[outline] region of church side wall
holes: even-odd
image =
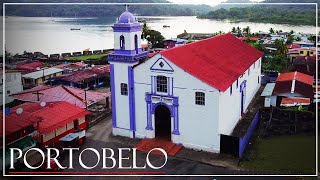
[[[245,97],[245,101],[244,106],[245,112],[248,106],[251,102],[255,94],[259,88],[261,83],[261,59],[258,59],[255,63],[255,65],[251,65],[250,70],[250,75],[247,70],[243,75],[243,76],[238,78],[238,86],[236,80],[232,85],[232,94],[230,91],[230,87],[224,92],[219,93],[221,99],[219,109],[220,114],[219,115],[219,130],[220,134],[230,135],[233,129],[240,119],[241,117],[241,97],[242,95],[240,89],[240,85],[246,80]],[[257,81],[259,77],[259,82]]]

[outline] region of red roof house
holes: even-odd
[[[73,132],[77,129],[85,129],[86,125],[85,116],[91,113],[90,112],[67,102],[55,102],[53,103],[48,103],[44,106],[41,106],[40,103],[25,103],[15,107],[11,110],[10,114],[5,118],[6,122],[6,135],[19,130],[24,126],[38,123],[38,128],[37,128],[39,140],[43,145],[47,145],[58,141],[62,137],[67,134]],[[22,109],[22,112],[19,114],[15,113],[17,109]]]
[[[313,97],[313,87],[312,89],[313,83],[313,77],[296,71],[296,72],[283,73],[277,78],[275,87],[273,91],[274,96],[275,95],[289,97]]]

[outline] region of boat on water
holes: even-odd
[[[171,26],[167,25],[163,25],[164,28],[169,28]]]
[[[81,28],[75,27],[69,29],[72,31],[77,31],[81,30]],[[76,24],[79,25],[78,20],[76,15],[75,13]]]

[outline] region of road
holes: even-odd
[[[73,165],[74,169],[67,169],[60,171],[63,173],[70,173],[74,175],[81,173],[92,173],[96,175],[100,173],[107,173],[111,172],[115,173],[130,172],[157,172],[164,173],[164,175],[227,175],[225,174],[234,175],[243,174],[243,172],[222,167],[210,165],[181,157],[168,157],[168,160],[166,164],[163,168],[156,170],[150,168],[134,170],[130,169],[122,170],[117,169],[119,165],[118,160],[119,154],[116,148],[132,148],[139,140],[111,136],[112,130],[111,117],[108,117],[87,130],[87,141],[81,146],[80,151],[73,154]],[[102,169],[102,161],[101,159],[96,167],[92,169],[85,169],[79,165],[79,152],[82,150],[86,148],[94,148],[98,150],[101,157],[102,155],[101,148],[111,148],[115,151],[114,158],[117,159],[115,168],[111,169]],[[85,152],[82,156],[83,163],[87,166],[94,166],[97,162],[97,156],[91,152]],[[153,165],[158,166],[162,165],[164,161],[164,157],[151,154],[150,157],[150,161]],[[143,166],[146,162],[146,153],[137,151],[137,166]],[[132,152],[128,152],[124,153],[123,157],[129,157],[129,160],[123,160],[123,167],[132,166]],[[61,162],[63,166],[69,166],[69,158],[66,154],[63,161]],[[76,177],[68,177],[68,179],[86,179],[87,175],[82,174],[82,176]],[[151,177],[143,176],[145,177],[130,177],[130,179],[151,179]],[[50,179],[64,179],[61,177],[51,176]],[[107,166],[111,166],[112,162],[107,160]],[[226,177],[219,177],[219,179],[229,179]],[[212,177],[204,179],[213,179]],[[43,179],[39,177],[35,179]],[[102,179],[106,177],[98,177]],[[46,179],[49,179],[47,176]]]

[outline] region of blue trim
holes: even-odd
[[[230,95],[232,95],[232,85],[234,84],[231,84],[230,89]]]
[[[174,95],[173,92],[173,77],[171,78],[172,82],[172,90],[171,88],[172,93],[170,94]]]
[[[116,53],[110,54],[108,56],[108,60],[109,64],[111,62],[119,62],[132,63],[136,62],[141,58],[146,57],[148,53],[148,51],[144,51],[138,54],[127,54],[129,55],[123,54],[114,54]]]
[[[174,129],[172,133],[172,134],[179,135],[180,135],[179,128],[179,118],[178,105],[175,105],[174,108],[174,113],[175,111],[174,116],[175,114],[174,121]]]
[[[136,50],[127,50],[115,49],[113,54],[116,55],[136,55],[136,53],[137,55]],[[143,48],[138,48],[138,55],[140,53],[144,53],[142,49]]]
[[[170,90],[171,92],[170,87],[170,77],[167,77],[167,83],[168,89],[167,87],[168,93],[169,97],[170,95]]]
[[[179,118],[178,105],[179,107],[178,101],[178,97],[171,96],[165,95],[160,95],[153,93],[146,93],[147,112],[147,125],[145,129],[148,130],[153,130],[152,123],[152,114],[154,114],[157,106],[162,105],[166,106],[169,109],[171,117],[173,117],[173,129],[172,134],[179,135],[180,135],[179,128]],[[152,102],[152,96],[168,97],[173,99],[173,101],[172,105],[169,105],[163,102],[153,103]]]
[[[157,83],[156,76],[152,76],[154,77],[153,86],[154,84],[154,91],[151,93],[155,93],[157,90]]]
[[[128,66],[128,79],[129,101],[130,120],[130,128],[133,132],[134,131],[136,130],[135,119],[135,105],[134,88],[134,72],[131,66]]]
[[[151,91],[153,94],[153,76],[151,76]]]
[[[130,24],[128,23],[116,23],[116,25],[115,23],[113,27],[112,25],[113,31],[114,32],[134,32],[141,31],[142,27],[139,23]]]
[[[168,62],[164,59],[163,58],[159,58],[150,68],[150,70],[162,71],[173,72],[175,71],[173,69]],[[163,60],[170,68],[170,70],[166,69],[158,69],[154,68],[155,64],[156,64],[160,61]]]
[[[110,64],[110,82],[111,94],[112,100],[111,98],[112,104],[112,124],[113,128],[116,128],[117,127],[116,120],[116,107],[115,90],[115,82],[114,77],[115,79],[114,72],[114,65],[112,64]]]

